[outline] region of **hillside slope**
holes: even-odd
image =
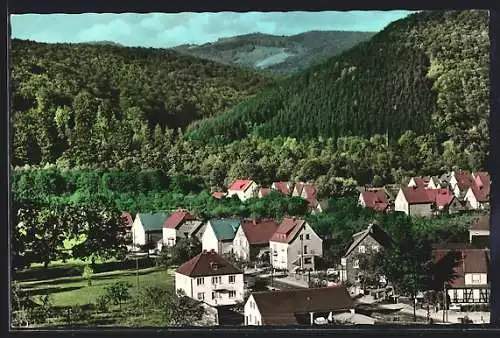
[[[102,143],[122,137],[125,150],[133,146],[134,140],[153,132],[155,125],[172,129],[183,128],[196,119],[208,117],[223,111],[275,81],[249,71],[183,55],[171,50],[120,47],[107,44],[46,44],[20,40],[12,40],[12,91],[14,139],[14,164],[54,162],[65,151],[82,152],[82,148],[95,149],[96,145],[90,146],[89,138],[102,138]]]
[[[311,31],[291,36],[277,36],[259,33],[248,34],[229,38],[223,38],[213,43],[208,43],[201,45],[182,45],[173,48],[181,53],[216,61],[226,64],[255,69],[264,69],[276,74],[285,75],[297,72],[344,51],[363,41],[367,40],[376,33],[370,32],[328,31]]]
[[[477,153],[483,162],[486,157],[488,146],[487,120],[489,113],[489,44],[487,11],[435,11],[417,13],[389,25],[371,39],[321,64],[283,81],[276,86],[236,106],[229,112],[193,125],[188,136],[207,142],[214,140],[225,142],[244,138],[251,132],[263,137],[289,136],[298,138],[322,136],[334,138],[353,135],[368,137],[375,134],[388,134],[390,140],[395,140],[408,129],[420,134],[434,134],[441,145],[459,153],[463,151]]]

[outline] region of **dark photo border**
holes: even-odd
[[[476,335],[500,338],[500,197],[499,177],[500,138],[500,4],[495,0],[457,1],[450,0],[438,1],[427,0],[423,1],[371,0],[355,0],[343,1],[311,0],[301,2],[260,0],[248,1],[207,0],[203,1],[188,0],[178,1],[146,0],[133,1],[129,0],[112,1],[100,0],[9,0],[1,6],[1,28],[2,74],[1,78],[2,94],[2,119],[0,129],[2,151],[1,184],[3,188],[0,198],[1,205],[0,210],[3,234],[1,235],[5,266],[2,293],[4,308],[8,311],[2,311],[6,330],[10,334],[51,336],[58,335],[87,335],[93,337],[116,335],[143,335],[210,336],[217,337],[221,336],[292,337],[311,335],[322,336],[333,335],[341,337],[364,335],[368,337],[433,336],[452,336]],[[79,13],[92,12],[96,13],[151,12],[202,12],[235,11],[239,12],[254,11],[281,11],[300,10],[309,11],[332,10],[395,10],[397,9],[417,10],[432,9],[490,9],[490,21],[491,59],[490,67],[491,81],[490,145],[489,170],[492,179],[490,239],[491,261],[491,300],[492,304],[491,325],[408,326],[356,326],[334,329],[266,327],[258,328],[182,329],[105,329],[61,330],[24,330],[10,331],[10,270],[9,266],[10,256],[9,236],[10,190],[9,178],[10,172],[9,91],[9,65],[8,61],[10,38],[9,14],[37,13],[41,14],[56,13]]]

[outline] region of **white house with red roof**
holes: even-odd
[[[243,179],[236,179],[230,186],[227,193],[227,197],[231,197],[235,195],[242,201],[245,201],[250,198],[255,197],[257,192],[258,186],[253,180]]]
[[[244,300],[244,283],[243,272],[214,251],[204,251],[183,264],[175,271],[175,290],[183,290],[188,297],[201,301],[213,306],[233,305]]]
[[[260,220],[248,220],[244,221],[237,231],[233,243],[233,252],[239,259],[247,261],[253,261],[261,257],[270,252],[269,242],[273,234],[274,234],[280,225],[272,219],[262,219]]]
[[[490,289],[488,276],[489,264],[489,250],[484,249],[463,248],[445,249],[433,249],[433,258],[435,266],[435,280],[442,283],[446,287],[447,293],[450,298],[451,303],[466,305],[468,304],[489,303],[490,293]]]
[[[163,237],[163,245],[171,247],[175,245],[179,239],[184,238],[191,238],[195,236],[197,232],[202,226],[202,221],[196,219],[196,217],[191,214],[186,210],[181,209],[172,213],[166,220],[163,225],[162,233]]]
[[[412,186],[414,187],[409,187],[401,188],[396,196],[394,209],[396,211],[400,211],[412,216],[431,216],[436,212],[448,210],[450,212],[454,212],[461,208],[461,204],[453,194],[447,189],[431,189]]]
[[[279,192],[283,195],[286,196],[290,196],[292,193],[294,186],[295,185],[291,182],[284,181],[280,181],[276,182],[273,182],[270,188]]]
[[[474,176],[468,171],[452,171],[449,182],[451,189],[457,198],[463,198],[470,187],[474,182]]]
[[[473,175],[474,179],[473,183],[471,184],[466,193],[464,199],[467,203],[468,207],[475,210],[483,210],[489,208],[490,194],[490,181],[488,173],[478,173]]]
[[[318,208],[319,202],[317,199],[317,188],[316,184],[312,183],[306,183],[300,182],[295,184],[292,192],[292,196],[296,196],[301,197],[307,201],[310,210],[316,211],[320,211],[322,208]]]
[[[262,187],[258,189],[258,193],[257,197],[260,198],[262,198],[270,193],[271,193],[272,190],[270,188],[266,187]]]
[[[370,189],[366,188],[365,190],[361,191],[358,199],[358,203],[363,207],[368,208],[381,212],[385,212],[389,210],[390,205],[388,196],[384,189],[375,189],[377,188]]]
[[[322,239],[317,235],[308,223],[304,220],[293,217],[288,217],[283,219],[278,228],[269,241],[271,252],[271,264],[275,269],[292,271],[294,268],[307,269],[314,269],[315,265],[314,258],[323,255]]]

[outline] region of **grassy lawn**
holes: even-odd
[[[84,264],[77,262],[68,262],[64,264],[52,264],[46,269],[37,266],[17,273],[15,279],[23,290],[32,296],[43,295],[50,295],[55,308],[70,307],[77,306],[85,309],[94,304],[97,298],[106,293],[105,288],[119,281],[130,283],[131,287],[129,291],[133,298],[137,292],[137,273],[139,277],[139,288],[150,286],[158,286],[168,288],[172,287],[174,283],[174,269],[164,269],[158,268],[152,264],[152,260],[139,259],[139,271],[135,267],[136,261],[112,262],[107,262],[96,265],[95,272],[92,278],[92,285],[88,286],[87,281],[82,278],[81,274]],[[95,325],[142,326],[161,326],[161,318],[157,315],[150,316],[140,315],[131,311],[119,312],[117,306],[112,306],[109,314],[94,314],[93,325],[89,323],[91,327]],[[45,324],[38,327],[54,326]]]

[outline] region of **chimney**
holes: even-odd
[[[205,248],[202,252],[202,254],[207,254],[207,250]]]

